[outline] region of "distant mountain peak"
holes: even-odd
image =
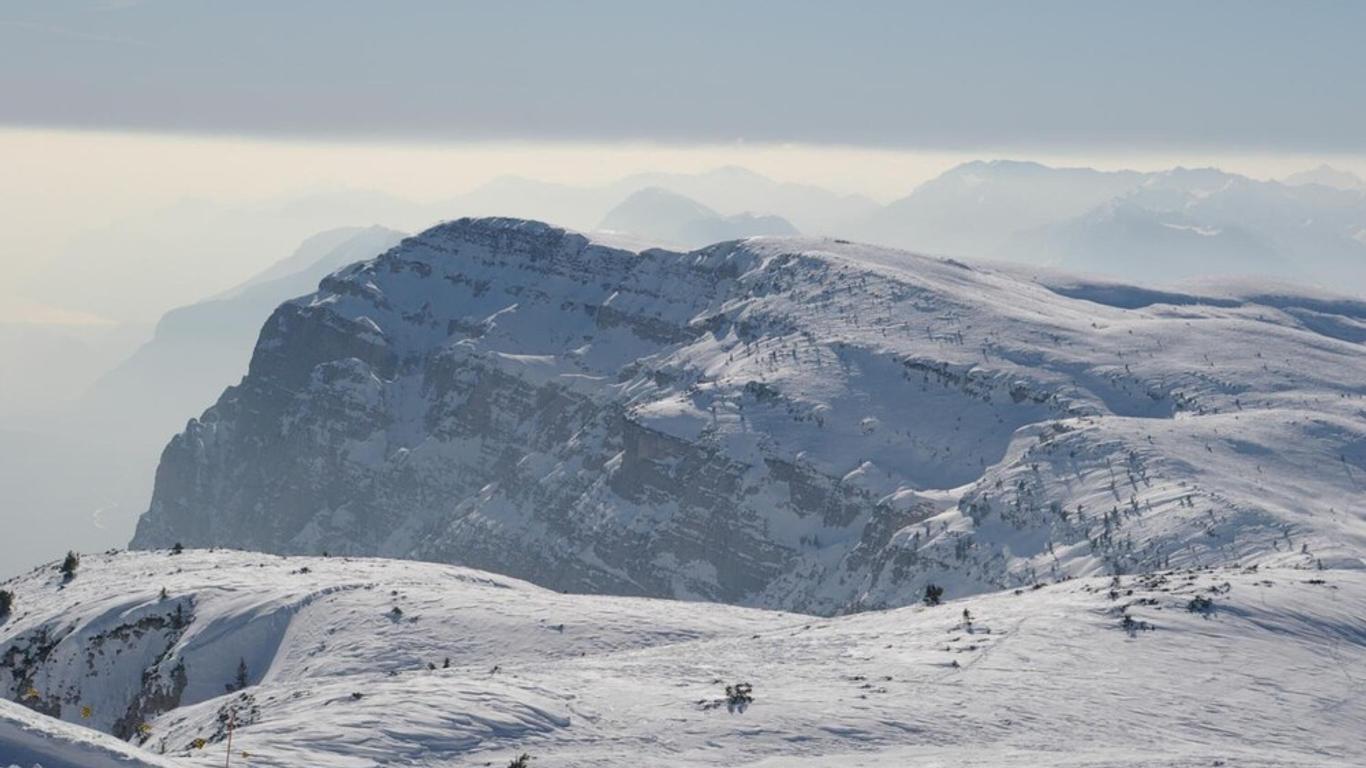
[[[754,181],[760,181],[772,183],[776,183],[771,178],[746,167],[734,164],[728,164],[716,168],[703,174],[725,178],[739,178]]]
[[[697,247],[715,242],[761,235],[797,235],[797,229],[780,216],[745,212],[726,216],[682,194],[653,185],[634,192],[606,215],[598,228],[604,231],[628,235],[663,244],[685,247]]]
[[[1299,186],[1313,184],[1341,190],[1350,190],[1357,191],[1366,190],[1366,179],[1352,172],[1332,167],[1325,163],[1311,169],[1292,174],[1282,179],[1283,183],[1290,186]]]

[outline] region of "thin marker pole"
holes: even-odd
[[[230,768],[232,738],[235,722],[235,710],[229,710],[229,716],[227,742],[227,753],[225,759],[225,768]]]

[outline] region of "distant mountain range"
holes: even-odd
[[[1366,190],[1366,181],[1356,174],[1331,167],[1327,165],[1321,165],[1315,168],[1289,175],[1282,180],[1287,185],[1298,186],[1314,184],[1342,190]]]
[[[1213,169],[1183,169],[1146,173],[1051,168],[1030,162],[973,162],[955,168],[878,212],[852,237],[931,253],[1051,266],[1153,284],[1195,277],[1250,275],[1279,278],[1361,293],[1366,291],[1366,192],[1352,175],[1323,168],[1282,181],[1261,181]]]
[[[510,215],[543,220],[587,232],[597,228],[612,211],[643,191],[655,196],[666,191],[720,217],[745,215],[782,217],[795,229],[811,234],[835,235],[856,228],[881,207],[874,200],[858,195],[841,195],[816,186],[778,182],[740,167],[728,166],[702,173],[692,174],[654,172],[635,174],[603,186],[577,187],[510,176],[498,178],[472,191],[441,203],[445,218],[461,216]]]
[[[1226,271],[1307,281],[1358,292],[1366,290],[1366,271],[1361,266],[1366,245],[1366,187],[1352,174],[1322,166],[1274,183],[1209,169],[1146,173],[1067,168],[1004,160],[965,162],[884,206],[864,196],[838,194],[817,186],[778,182],[734,165],[698,174],[645,172],[599,186],[575,186],[507,176],[434,202],[417,202],[366,190],[328,189],[250,206],[226,207],[189,199],[164,210],[86,230],[77,225],[66,253],[27,277],[17,288],[38,291],[33,297],[57,308],[77,309],[119,322],[147,322],[194,297],[219,293],[270,264],[253,255],[283,251],[314,232],[365,222],[410,232],[459,216],[519,216],[589,232],[643,190],[668,191],[735,223],[673,243],[687,247],[749,233],[779,234],[788,226],[802,234],[837,237],[943,255],[1059,265],[1130,279],[1160,281]],[[635,217],[622,233],[648,240],[664,223]],[[1132,260],[1150,262],[1140,275],[1128,268]]]
[[[1208,276],[1266,276],[1359,293],[1366,292],[1366,188],[1358,177],[1325,166],[1277,181],[1262,181],[1214,169],[1176,169],[1160,172],[1102,171],[1086,168],[1055,168],[1035,163],[1003,160],[964,163],[917,187],[911,194],[882,206],[864,197],[838,195],[815,187],[781,184],[739,168],[724,168],[705,174],[643,174],[589,190],[507,177],[450,202],[449,214],[516,215],[537,218],[584,231],[605,228],[621,234],[686,247],[755,234],[806,234],[831,236],[939,255],[1048,266],[1155,284]]]

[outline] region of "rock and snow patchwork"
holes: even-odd
[[[469,565],[572,591],[694,598],[823,614],[909,604],[933,581],[954,597],[1055,578],[1224,563],[1360,567],[1366,548],[1366,386],[1366,304],[1290,292],[1216,296],[1156,291],[981,267],[829,239],[754,238],[686,253],[621,250],[536,222],[489,218],[445,223],[325,280],[319,292],[281,305],[263,329],[248,375],[167,446],[134,546],[230,546],[286,553],[396,556]]]
[[[0,703],[0,765],[101,766],[222,765],[229,717],[233,722],[233,766],[504,765],[525,752],[540,766],[864,765],[1001,766],[1350,766],[1365,761],[1366,675],[1366,572],[1269,568],[1182,570],[1129,577],[1077,579],[925,606],[824,618],[701,603],[560,594],[494,574],[429,563],[186,550],[87,556],[70,582],[46,567],[2,585],[15,593],[15,609],[0,627],[0,681],[4,695],[46,715]],[[130,712],[136,718],[127,747],[72,723],[114,731]],[[176,627],[135,628],[160,615]]]

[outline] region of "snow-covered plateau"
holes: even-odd
[[[454,566],[395,560],[282,556],[219,550],[158,551],[86,555],[70,581],[49,565],[2,585],[16,595],[13,613],[0,628],[0,681],[7,696],[54,717],[0,702],[0,758],[49,768],[225,765],[229,719],[233,722],[231,766],[504,766],[526,753],[532,766],[1211,766],[1361,766],[1366,759],[1366,628],[1366,574],[1358,570],[1228,567],[1066,580],[947,602],[827,618],[704,603],[555,593],[518,580]],[[131,745],[71,723],[128,737]]]

